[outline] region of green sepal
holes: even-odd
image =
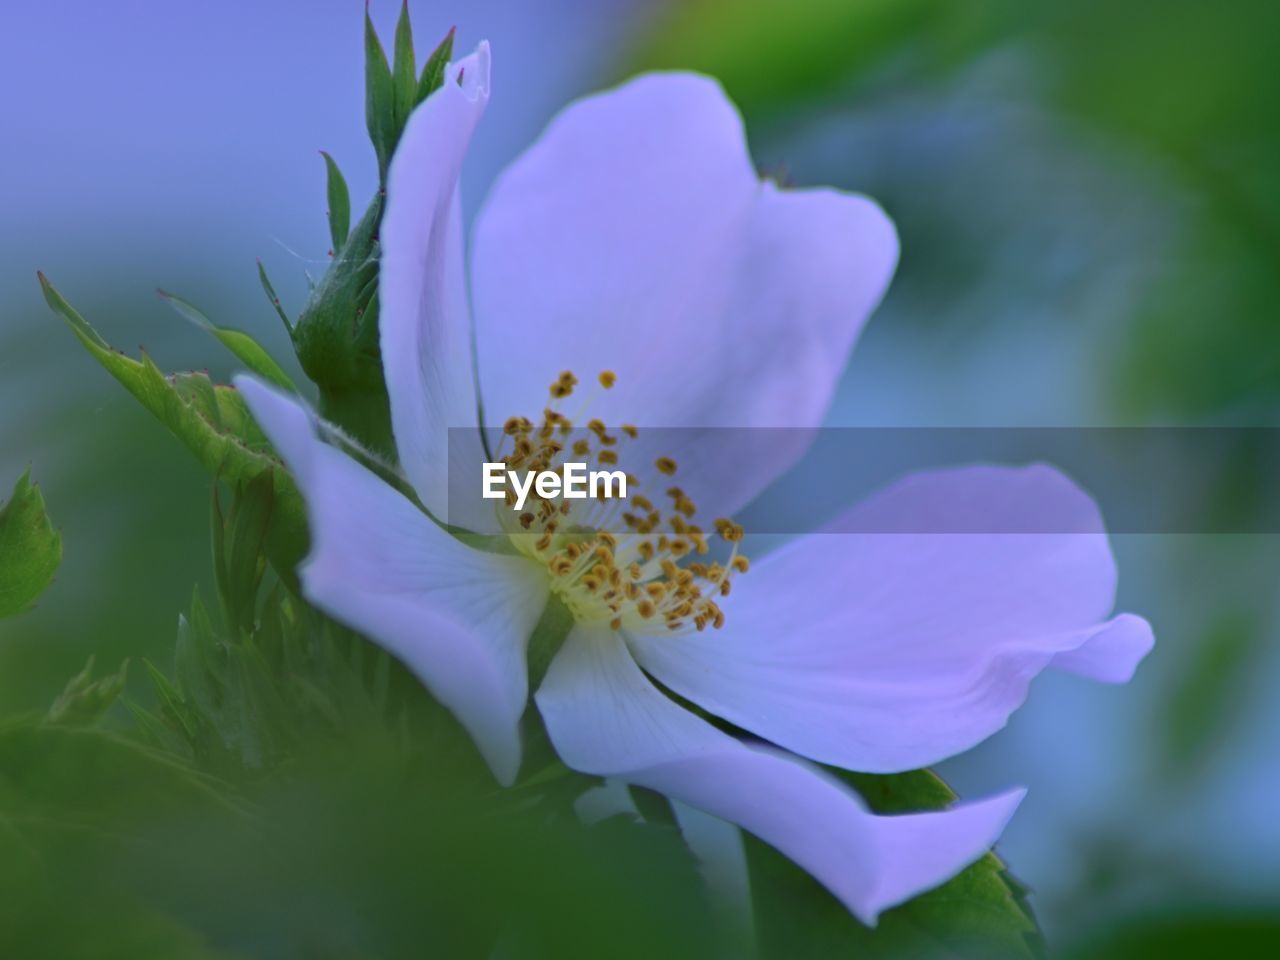
[[[0,617],[7,617],[26,611],[52,582],[62,558],[61,538],[50,522],[41,493],[31,482],[29,469],[19,479],[8,502],[0,510]]]
[[[443,85],[446,68],[451,59],[456,32],[456,27],[450,30],[429,57],[422,71],[418,84],[416,102],[420,103]]]
[[[91,726],[97,723],[118,699],[124,689],[127,678],[127,660],[116,672],[97,679],[93,679],[94,656],[90,656],[83,670],[71,678],[45,715],[46,723],[73,726]]]
[[[380,183],[385,183],[390,160],[398,138],[395,84],[385,52],[374,28],[372,21],[366,6],[365,21],[365,38],[366,126],[377,156]]]
[[[326,189],[331,239],[331,248],[333,255],[337,256],[344,246],[350,233],[350,218],[351,214],[349,189],[342,173],[330,154],[324,151],[320,151],[326,166]]]
[[[383,378],[377,323],[378,312],[377,287],[380,247],[377,233],[385,196],[379,192],[316,287],[294,328],[294,346],[305,373],[320,389],[320,413],[375,453],[389,457],[394,451],[390,419],[390,407]]]
[[[246,484],[235,494],[230,511],[224,517],[215,484],[212,501],[212,536],[215,573],[224,610],[229,624],[237,631],[248,633],[253,630],[256,620],[257,597],[266,569],[265,548],[274,506],[274,489],[270,471],[264,471]]]
[[[417,79],[415,55],[407,0],[403,0],[400,14],[395,30],[393,63],[392,68],[397,136],[402,132],[410,114],[416,105]]]
[[[345,182],[334,161],[326,153],[333,261],[323,277],[313,287],[307,303],[291,330],[295,350],[306,374],[320,388],[320,415],[343,429],[367,449],[383,457],[395,456],[390,420],[390,408],[382,372],[378,322],[379,230],[384,208],[387,170],[412,109],[441,85],[456,35],[452,29],[433,52],[416,80],[412,31],[406,3],[397,22],[391,65],[366,9],[365,26],[366,123],[378,160],[380,188],[354,229],[343,229],[342,211],[350,218],[350,201]],[[263,273],[264,284],[275,305],[279,305]]]
[[[233,328],[220,327],[212,323],[205,314],[189,302],[162,289],[158,289],[156,293],[180,315],[216,338],[251,371],[290,392],[297,392],[296,386],[270,354],[247,333]]]
[[[822,960],[835,956],[882,958],[946,956],[987,960],[1033,960],[1044,956],[1044,942],[1028,903],[1026,888],[1009,874],[1004,863],[991,852],[942,885],[882,914],[875,929],[862,925],[812,877],[769,846],[745,834],[761,956]],[[888,815],[945,809],[957,796],[933,771],[921,770],[889,776],[832,771],[855,788],[876,813]]]
[[[258,259],[257,264],[259,277],[262,287],[274,309],[292,338],[294,331],[294,325],[289,319],[273,286],[269,279],[262,261]]]
[[[102,366],[188,447],[210,474],[239,489],[267,470],[271,474],[275,506],[268,538],[269,555],[276,570],[287,578],[306,552],[308,541],[305,504],[292,478],[274,456],[268,442],[253,419],[242,396],[233,387],[213,383],[205,373],[186,373],[166,377],[145,352],[138,361],[112,349],[54,288],[43,275],[39,276],[48,305],[67,321],[77,338]]]

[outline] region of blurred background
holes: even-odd
[[[1280,86],[1274,60],[1280,8],[1266,2],[929,0],[596,0],[420,0],[411,6],[422,56],[456,23],[461,49],[492,40],[494,95],[465,172],[466,207],[474,212],[490,180],[567,100],[648,68],[693,68],[716,75],[742,110],[760,167],[797,185],[831,184],[876,196],[900,227],[904,259],[888,298],[862,338],[830,418],[833,425],[958,426],[1276,425],[1280,395]],[[377,179],[364,125],[359,0],[226,0],[220,3],[63,0],[6,6],[0,17],[0,210],[0,487],[32,465],[65,541],[64,567],[36,610],[0,625],[0,716],[44,708],[91,653],[110,668],[126,657],[166,658],[194,581],[209,586],[208,480],[197,462],[89,358],[42,302],[34,271],[43,270],[110,342],[131,353],[140,345],[166,370],[232,371],[225,354],[153,295],[162,286],[254,335],[295,372],[286,334],[259,289],[254,258],[263,259],[291,315],[328,262],[322,148],[341,163],[359,208]],[[1278,538],[1242,535],[1117,536],[1122,606],[1152,620],[1160,643],[1129,689],[1046,675],[1006,730],[941,771],[963,795],[980,796],[1019,782],[1032,790],[999,849],[1027,885],[1050,941],[1066,955],[1105,956],[1208,942],[1245,952],[1280,914],[1280,755]],[[398,4],[374,0],[372,17],[389,39]]]

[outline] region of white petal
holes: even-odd
[[[500,178],[475,224],[473,278],[481,384],[486,412],[494,424],[512,415],[535,416],[544,406],[548,386],[564,368],[576,373],[589,391],[602,369],[618,373],[617,386],[590,401],[591,414],[613,427],[629,422],[645,428],[810,427],[820,423],[857,334],[884,291],[897,259],[897,236],[881,209],[865,198],[824,190],[782,192],[758,180],[747,153],[741,119],[716,83],[692,74],[655,74],[575,104],[554,120],[542,138]],[[730,513],[791,464],[809,441],[803,430],[766,437],[750,431],[694,429],[641,439],[635,458],[622,463],[630,472],[662,453],[680,462],[679,482],[707,511]]]
[[[1022,790],[937,813],[884,817],[871,814],[852,791],[822,772],[774,750],[742,744],[670,701],[643,676],[618,636],[608,631],[575,629],[553,662],[535,698],[557,751],[567,765],[588,773],[609,776],[652,789],[745,829],[777,848],[820,881],[864,922],[873,923],[879,912],[941,883],[981,856],[993,844],[1022,797]]]
[[[320,609],[377,642],[406,664],[471,733],[500,782],[512,782],[521,758],[518,725],[527,697],[525,645],[546,600],[546,579],[527,560],[472,550],[438,527],[411,502],[354,460],[317,439],[313,415],[297,402],[245,375],[235,380],[260,425],[289,466],[308,504],[312,551],[299,570],[307,598]]]
[[[444,84],[413,112],[393,158],[388,178],[387,208],[381,226],[381,257],[379,287],[381,351],[397,448],[403,466],[424,504],[440,521],[488,533],[498,529],[491,509],[473,509],[481,503],[469,495],[450,498],[450,481],[479,488],[481,454],[472,350],[472,331],[466,290],[458,182],[464,156],[489,97],[489,47],[483,42],[473,55],[449,66]]]
[[[724,603],[726,628],[681,638],[635,638],[632,646],[643,666],[669,687],[718,716],[809,758],[864,772],[893,772],[926,766],[967,749],[999,729],[1025,699],[1031,679],[1051,664],[1108,682],[1123,682],[1152,645],[1150,627],[1137,616],[1108,618],[1114,601],[1115,568],[1097,509],[1067,478],[1045,466],[1018,469],[982,467],[915,475],[874,497],[835,525],[835,529],[883,532],[823,533],[801,538],[754,564]]]

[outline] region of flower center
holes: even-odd
[[[714,561],[712,540],[695,521],[697,507],[679,486],[668,486],[658,503],[640,491],[641,479],[627,472],[626,498],[610,498],[595,488],[585,498],[543,497],[532,490],[522,510],[516,510],[514,492],[496,507],[501,524],[519,551],[545,567],[553,589],[580,623],[607,623],[615,630],[677,633],[721,627],[726,618],[716,600],[729,594],[733,576],[747,571],[750,562],[738,552],[744,530],[727,518],[714,521],[714,536],[728,544],[728,555]],[[584,428],[574,428],[590,401],[571,418],[560,409],[580,382],[567,370],[549,388],[550,397],[539,424],[521,416],[506,420],[496,456],[512,471],[563,474],[566,462],[619,469],[621,448],[639,435],[637,427],[623,424],[614,434],[598,419],[587,420]],[[662,455],[651,464],[661,477],[675,477],[679,468],[674,459]],[[606,370],[597,377],[600,388],[610,390],[618,378]]]

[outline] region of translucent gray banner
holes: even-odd
[[[983,465],[1022,466],[1040,463],[1063,473],[1097,502],[1109,532],[1117,534],[1280,534],[1280,428],[1159,427],[1152,428],[639,428],[635,434],[597,424],[595,429],[575,429],[540,437],[536,429],[526,437],[534,452],[514,464],[516,474],[531,465],[562,471],[565,462],[582,463],[587,471],[623,471],[633,480],[623,501],[590,511],[593,527],[614,532],[635,531],[635,518],[660,513],[662,530],[682,506],[696,506],[696,523],[710,531],[716,518],[730,516],[753,534],[794,534],[826,531],[884,533],[1090,533],[1095,526],[1072,499],[1045,494],[1029,482],[1027,496],[1003,510],[924,501],[906,509],[849,511],[858,502],[914,473]],[[475,442],[475,431],[458,428],[450,436],[448,522],[466,527],[480,517],[515,505],[483,498],[484,462],[511,461],[517,437],[491,428],[487,450]],[[979,485],[964,496],[981,499],[982,471],[968,473],[965,482]]]

